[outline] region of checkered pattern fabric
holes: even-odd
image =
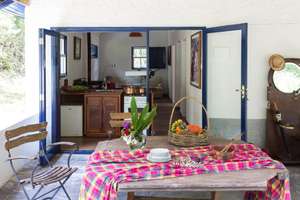
[[[80,200],[113,200],[117,199],[117,189],[118,183],[145,180],[169,178],[175,177],[196,175],[196,174],[228,172],[232,171],[268,168],[285,169],[284,165],[277,161],[273,160],[265,153],[260,149],[254,145],[250,144],[234,144],[234,155],[232,159],[225,162],[221,160],[217,160],[212,156],[213,148],[212,146],[189,148],[174,150],[170,151],[173,159],[185,158],[188,156],[192,158],[202,158],[203,165],[196,168],[186,167],[178,165],[173,161],[166,163],[152,163],[147,161],[146,156],[150,151],[147,149],[131,152],[124,150],[108,151],[101,151],[95,152],[90,156],[83,178],[80,190]],[[268,182],[268,190],[264,193],[258,192],[246,192],[245,199],[275,199],[290,200],[289,180],[287,176],[285,180],[279,180],[276,176]]]

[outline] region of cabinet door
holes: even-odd
[[[93,96],[87,96],[85,100],[86,100],[86,106],[85,110],[86,114],[86,118],[85,122],[86,126],[86,133],[87,135],[92,134],[102,133],[102,99],[101,97]]]
[[[103,122],[102,127],[103,125],[103,130],[107,131],[112,129],[109,123],[110,119],[110,113],[113,112],[120,112],[120,107],[119,98],[117,97],[103,97]]]

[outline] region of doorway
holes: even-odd
[[[206,29],[206,62],[203,71],[203,101],[208,110],[211,127],[212,132],[217,136],[221,136],[230,139],[234,138],[237,139],[247,140],[246,134],[247,130],[247,80],[247,24],[237,24],[239,25],[234,25],[210,28]]]
[[[147,50],[152,45],[158,46],[157,44],[153,44],[151,40],[150,32],[168,31],[171,30],[175,31],[184,30],[194,30],[196,31],[205,29],[202,27],[142,27],[128,28],[124,27],[114,28],[95,28],[84,27],[80,28],[64,27],[57,27],[50,30],[44,30],[55,33],[58,37],[62,33],[75,33],[73,32],[84,33],[91,32],[91,37],[95,33],[99,32],[103,32],[107,33],[114,32],[118,33],[123,32],[142,32],[145,36],[147,42],[143,45]],[[52,104],[52,112],[54,115],[51,121],[52,125],[59,129],[56,131],[50,132],[49,137],[56,139],[51,141],[68,140],[68,138],[61,138],[61,130],[59,130],[61,117],[67,119],[73,119],[70,115],[66,115],[70,117],[64,117],[56,113],[60,113],[60,105],[61,95],[59,86],[63,85],[59,79],[59,72],[56,72],[56,77],[52,83],[52,90],[56,92],[57,102],[54,104]],[[87,143],[93,145],[103,139],[100,138],[90,138],[87,140],[82,140],[74,141],[78,143],[82,143],[83,150],[78,153],[90,153],[93,151],[92,149],[86,150],[84,146],[91,146]],[[149,63],[147,63],[146,73],[146,97],[148,97],[148,101],[150,101],[149,95],[151,87],[150,83],[150,70]],[[50,47],[58,58],[61,53],[59,48],[53,49],[53,46]],[[178,56],[173,56],[176,51],[172,51],[172,63],[174,63],[173,59],[177,57],[179,58],[183,55],[178,52]],[[119,66],[123,65],[116,65],[108,64],[108,66],[115,70]],[[156,74],[161,74],[164,70],[156,70]],[[177,66],[182,66],[182,60],[179,60]],[[49,96],[45,97],[46,101],[51,102],[51,99],[49,99]],[[170,82],[175,83],[177,82],[174,78]],[[100,47],[102,45],[99,45],[97,50],[101,52]],[[59,70],[60,66],[53,66],[55,68]],[[84,105],[82,111],[77,113],[84,113]],[[68,56],[74,56],[73,52]],[[172,70],[171,73],[175,73],[175,70]],[[136,38],[132,38],[132,40],[136,41]],[[58,59],[53,57],[52,57],[53,60]],[[64,109],[70,110],[70,107]],[[60,47],[61,43],[56,46]],[[175,89],[173,86],[172,91],[174,91]],[[181,52],[181,44],[179,47]],[[175,50],[173,46],[171,50]],[[71,124],[75,122],[71,120]],[[73,44],[73,41],[68,41]],[[81,121],[82,118],[77,118]],[[50,139],[46,142],[51,142]],[[104,58],[101,56],[100,60]],[[83,38],[81,42],[84,42]],[[43,120],[47,120],[44,117]],[[91,48],[86,48],[89,50]],[[174,93],[172,92],[172,97]],[[83,100],[81,98],[80,102]],[[168,88],[165,89],[168,91]],[[165,47],[168,45],[164,45]],[[79,62],[78,60],[75,62]]]

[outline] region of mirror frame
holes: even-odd
[[[273,76],[275,71],[274,70],[270,68],[268,75],[268,85],[274,87],[275,90],[281,93],[288,95],[293,95],[293,92],[287,93],[280,91],[276,86],[273,80]],[[289,62],[297,64],[299,67],[300,69],[300,58],[285,58],[285,60],[284,58],[285,62]]]

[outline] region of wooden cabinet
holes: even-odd
[[[85,135],[93,137],[108,137],[107,131],[112,130],[109,123],[110,117],[110,112],[121,112],[121,92],[104,92],[98,93],[94,93],[86,94],[85,97]],[[120,136],[120,129],[114,130],[115,136]]]
[[[103,108],[102,106],[103,112],[103,129],[106,130],[110,130],[111,128],[110,124],[108,123],[110,120],[110,113],[113,112],[120,112],[119,100],[118,97],[103,97],[102,101],[103,103]]]
[[[85,108],[86,116],[85,120],[86,128],[86,135],[93,134],[101,133],[102,129],[102,98],[97,96],[88,96],[87,94],[86,99]]]

